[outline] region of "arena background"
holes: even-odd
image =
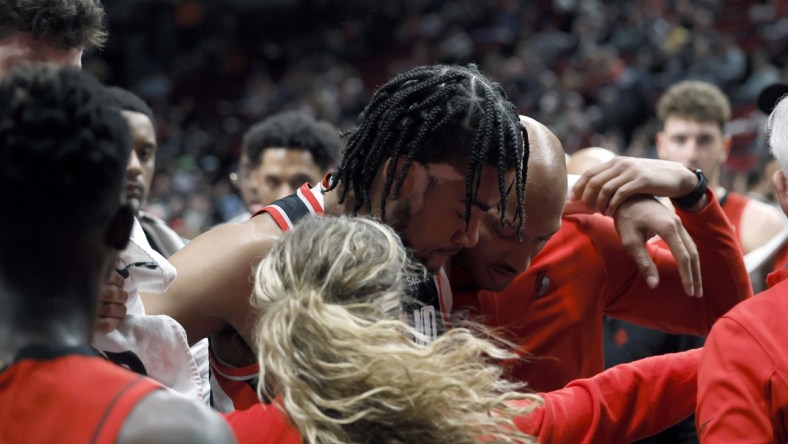
[[[501,83],[521,112],[543,122],[559,136],[568,154],[584,146],[601,146],[632,156],[652,156],[655,128],[654,104],[664,89],[679,80],[691,78],[714,82],[728,94],[734,107],[734,119],[727,131],[734,136],[734,149],[723,179],[724,185],[741,192],[761,185],[759,171],[768,157],[760,130],[766,117],[754,108],[757,95],[764,86],[788,78],[788,0],[555,0],[551,1],[477,0],[227,0],[219,1],[105,0],[110,36],[105,49],[85,56],[84,67],[109,84],[126,87],[140,94],[155,110],[159,144],[156,175],[147,210],[161,217],[187,239],[243,210],[229,177],[236,167],[242,135],[249,125],[281,110],[300,109],[347,130],[375,88],[391,76],[415,65],[437,62],[477,63],[484,72]]]

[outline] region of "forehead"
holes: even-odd
[[[81,62],[82,48],[75,48],[61,49],[43,40],[37,40],[30,33],[18,32],[10,35],[0,41],[0,68],[3,72],[7,72],[22,63],[29,63],[48,62],[66,66],[72,66],[81,67]]]
[[[310,151],[305,149],[280,147],[274,147],[272,148],[267,148],[262,152],[260,160],[260,167],[268,169],[291,168],[304,168],[302,169],[318,168]]]
[[[670,116],[665,122],[663,131],[668,134],[685,133],[709,134],[722,136],[722,130],[715,121],[702,121],[685,117],[675,116]]]
[[[153,129],[153,125],[149,117],[142,113],[124,110],[120,112],[126,120],[132,131],[136,135],[142,135],[152,137],[154,132]]]

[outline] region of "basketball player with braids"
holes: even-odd
[[[179,277],[163,294],[142,294],[147,313],[169,315],[184,325],[191,343],[223,331],[222,335],[211,338],[213,374],[225,381],[212,386],[215,405],[224,411],[248,407],[259,402],[253,388],[258,368],[251,352],[234,344],[251,344],[254,319],[250,312],[252,271],[280,236],[305,216],[367,214],[391,225],[417,258],[435,277],[410,279],[410,283],[422,287],[419,298],[422,305],[412,311],[414,325],[430,340],[442,331],[442,316],[450,302],[450,290],[441,266],[454,253],[477,244],[480,216],[500,205],[506,208],[508,195],[516,196],[515,226],[518,233],[523,226],[524,164],[529,159],[524,134],[516,108],[510,103],[501,87],[481,74],[474,66],[435,65],[415,68],[388,81],[376,93],[360,117],[358,128],[352,131],[336,173],[313,186],[305,183],[294,195],[275,201],[245,223],[221,226],[198,237],[171,258]]]
[[[306,218],[273,247],[256,272],[253,304],[261,314],[255,332],[260,368],[261,392],[276,401],[270,405],[257,404],[250,409],[227,415],[240,444],[361,443],[416,443],[537,442],[552,443],[630,442],[681,418],[694,408],[698,351],[655,358],[621,366],[587,380],[576,381],[559,391],[537,395],[514,391],[523,386],[501,379],[502,369],[491,360],[514,357],[504,346],[480,338],[476,327],[451,329],[428,345],[412,339],[421,334],[400,320],[402,302],[407,296],[406,277],[418,275],[418,266],[410,259],[396,234],[388,227],[365,218]],[[654,418],[652,408],[664,413]]]

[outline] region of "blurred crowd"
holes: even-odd
[[[538,0],[391,0],[386,2],[309,0],[243,0],[207,1],[106,0],[110,38],[105,49],[84,59],[85,68],[107,83],[130,88],[151,104],[156,115],[159,143],[157,171],[146,210],[168,222],[182,236],[189,239],[245,210],[232,181],[240,154],[240,142],[249,125],[282,110],[301,110],[348,130],[376,87],[393,74],[417,65],[444,62],[477,63],[486,74],[501,83],[521,113],[534,117],[555,132],[569,154],[585,146],[601,146],[622,154],[652,156],[656,129],[655,103],[666,87],[682,79],[698,79],[717,84],[730,98],[735,109],[728,130],[735,142],[723,184],[742,192],[757,184],[768,154],[758,129],[766,118],[756,110],[755,101],[763,87],[781,79],[788,80],[788,2],[776,0]]]

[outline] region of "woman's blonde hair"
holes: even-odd
[[[420,334],[401,320],[401,306],[407,293],[407,277],[424,271],[409,258],[398,236],[389,228],[370,219],[342,217],[308,217],[275,246],[256,271],[255,304],[261,311],[256,340],[260,367],[260,394],[268,398],[279,396],[285,412],[308,443],[450,443],[530,441],[528,436],[518,431],[511,418],[523,415],[540,405],[540,397],[514,391],[521,386],[502,380],[500,368],[488,360],[512,358],[511,354],[486,340],[477,338],[466,328],[453,329],[428,345],[421,345],[412,339]],[[516,408],[507,402],[515,399],[531,401]]]

